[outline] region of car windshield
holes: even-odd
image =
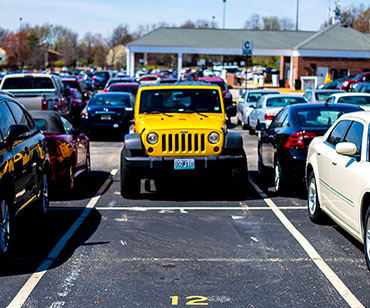
[[[343,107],[330,107],[330,109],[326,107],[315,108],[309,107],[307,108],[303,108],[295,109],[293,112],[298,122],[301,127],[325,127],[329,128],[340,116],[346,113],[359,110],[357,108]]]
[[[257,102],[259,99],[261,97],[268,94],[279,94],[279,92],[273,93],[269,92],[271,93],[269,93],[254,92],[249,94],[246,101],[249,102]]]
[[[274,98],[269,98],[266,103],[266,106],[269,107],[283,107],[287,105],[295,104],[300,103],[306,103],[307,101],[302,97],[278,97]]]
[[[89,106],[117,106],[132,107],[129,95],[125,95],[124,94],[120,95],[97,95],[93,96],[91,100],[89,102]]]
[[[335,93],[338,93],[333,91],[334,92],[328,91],[330,92],[317,92],[315,93],[315,97],[317,101],[326,101],[329,97],[330,96]]]
[[[355,80],[357,80],[363,76],[363,73],[361,73],[359,74],[352,78]]]
[[[222,110],[218,90],[204,89],[165,89],[163,90],[145,90],[141,92],[140,107],[140,113],[147,113],[156,112],[167,113],[190,112],[222,113]]]
[[[6,79],[3,84],[2,89],[54,89],[54,86],[51,79],[50,78],[40,77],[35,77],[31,76],[29,77],[14,77]]]
[[[358,105],[370,105],[370,96],[346,96],[338,99],[338,103],[344,103]]]
[[[133,94],[136,95],[138,90],[138,87],[132,86],[112,86],[109,88],[109,92],[128,92]]]

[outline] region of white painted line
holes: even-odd
[[[262,207],[250,207],[252,206],[244,207],[167,207],[162,207],[96,207],[97,210],[125,211],[160,211],[160,213],[173,213],[178,210],[182,213],[185,213],[182,211],[203,210],[216,210],[225,211],[232,210],[239,211],[262,210],[271,210],[271,208],[266,206]],[[307,206],[283,206],[278,208],[281,210],[307,210]]]
[[[89,214],[91,210],[96,204],[99,200],[105,190],[112,180],[112,178],[116,175],[118,171],[117,169],[113,169],[110,174],[111,175],[105,182],[101,187],[97,193],[89,202],[84,210],[74,223],[70,228],[58,242],[52,250],[47,257],[27,281],[18,293],[7,307],[8,308],[21,308],[33,290],[52,264],[56,259],[62,250],[73,235],[85,219]]]
[[[255,189],[260,195],[264,200],[267,205],[271,208],[274,213],[284,226],[293,236],[298,242],[312,260],[326,277],[333,286],[339,293],[346,302],[353,308],[365,308],[362,304],[336,274],[327,264],[315,249],[310,243],[294,226],[289,220],[269,197],[261,190],[259,188],[251,177],[249,175],[249,180]]]

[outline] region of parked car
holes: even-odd
[[[106,92],[108,92],[108,88],[113,84],[122,83],[132,83],[136,81],[132,78],[128,77],[121,78],[113,78],[109,79],[105,86],[103,91]]]
[[[291,104],[304,103],[308,103],[306,99],[301,96],[293,95],[280,95],[273,94],[262,96],[258,101],[254,110],[250,114],[248,119],[249,127],[249,134],[255,134],[256,126],[263,123],[268,127],[278,112],[284,107]]]
[[[370,72],[364,72],[355,76],[351,79],[347,79],[343,81],[342,82],[340,88],[341,89],[347,91],[349,91],[351,83],[352,84],[358,82],[366,82],[370,81]]]
[[[359,82],[352,85],[353,88],[353,92],[368,93],[370,93],[370,82]]]
[[[238,99],[237,106],[237,118],[238,124],[242,125],[243,130],[244,129],[249,129],[249,116],[252,111],[256,106],[256,104],[260,97],[264,95],[273,94],[280,94],[280,92],[276,90],[260,89],[251,89],[246,91],[245,91],[241,98]]]
[[[335,93],[347,93],[343,90],[325,89],[319,89],[315,90],[308,90],[304,93],[303,97],[310,103],[324,103],[329,97],[330,96]]]
[[[105,71],[95,71],[92,78],[93,84],[94,89],[103,89],[108,81],[112,76],[112,75],[111,71],[103,70]]]
[[[357,105],[361,106],[364,110],[370,110],[370,94],[364,93],[337,93],[332,95],[327,99],[328,104],[329,103],[341,103]]]
[[[89,89],[87,85],[85,80],[83,79],[78,78],[74,76],[70,77],[64,77],[61,79],[62,81],[65,86],[69,86],[70,89],[77,89],[80,93],[82,97],[82,100],[87,100],[91,97],[93,93]]]
[[[130,83],[117,83],[113,84],[108,87],[106,92],[127,92],[133,94],[135,97],[136,95],[139,87],[139,83],[132,82]]]
[[[81,94],[77,89],[72,88],[70,89],[71,109],[71,117],[74,122],[75,123],[79,123],[80,118],[80,114],[83,109],[86,105],[86,102]]]
[[[90,159],[89,138],[77,129],[68,118],[55,111],[30,111],[38,128],[42,131],[46,138],[46,143],[50,159],[50,179],[52,184],[57,184],[65,188],[67,192],[72,192],[75,186],[75,178],[84,172],[90,172]]]
[[[198,81],[202,81],[206,82],[220,86],[222,93],[225,108],[232,105],[233,103],[233,99],[232,95],[229,90],[225,82],[222,78],[218,77],[202,77],[198,78]]]
[[[336,121],[324,136],[315,138],[310,145],[308,151],[306,171],[308,194],[308,212],[310,219],[314,222],[320,222],[324,213],[329,216],[341,227],[364,245],[365,259],[368,269],[370,270],[370,185],[369,177],[370,169],[369,155],[370,112],[365,111],[345,114]]]
[[[47,151],[45,138],[39,130],[31,116],[21,104],[8,95],[1,95],[0,96],[0,206],[0,219],[1,223],[0,242],[0,253],[4,255],[9,253],[14,242],[14,223],[18,216],[23,214],[27,215],[27,209],[32,208],[40,214],[46,214],[49,206],[48,190],[49,166],[49,157]]]
[[[133,118],[134,97],[131,93],[123,92],[105,93],[95,94],[88,103],[81,113],[81,125],[88,135],[99,132],[99,133],[106,132],[127,133],[131,124],[130,122]]]
[[[314,137],[324,135],[328,129],[339,117],[345,113],[363,110],[361,107],[347,104],[314,104],[300,104],[288,105],[281,110],[274,119],[268,128],[263,122],[256,128],[261,131],[258,141],[258,169],[261,176],[268,185],[273,184],[275,188],[276,192],[280,193],[286,190],[290,183],[304,183],[305,167],[308,146]]]
[[[70,104],[68,98],[69,93],[66,93],[64,86],[59,76],[48,74],[25,73],[23,74],[11,74],[5,75],[0,85],[0,89],[11,92],[16,98],[20,102],[29,110],[56,110],[64,114],[70,114]]]
[[[347,76],[345,77],[339,78],[334,80],[331,82],[325,84],[321,84],[317,86],[317,89],[340,89],[340,87],[343,81],[353,78],[355,76]]]
[[[137,80],[140,84],[144,85],[145,84],[158,84],[160,80],[164,79],[160,77],[155,75],[144,75],[140,77]]]

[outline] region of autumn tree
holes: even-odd
[[[2,47],[6,52],[9,66],[14,66],[12,67],[18,66],[22,67],[26,58],[27,58],[29,51],[27,39],[27,33],[24,31],[22,31],[17,33],[11,32],[5,37]]]

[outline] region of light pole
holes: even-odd
[[[215,16],[212,16],[212,28],[215,28]]]
[[[223,0],[223,29],[225,29],[225,17],[226,5],[226,1],[228,0]]]
[[[298,27],[299,13],[299,0],[297,0],[296,16],[296,31],[298,31]]]

